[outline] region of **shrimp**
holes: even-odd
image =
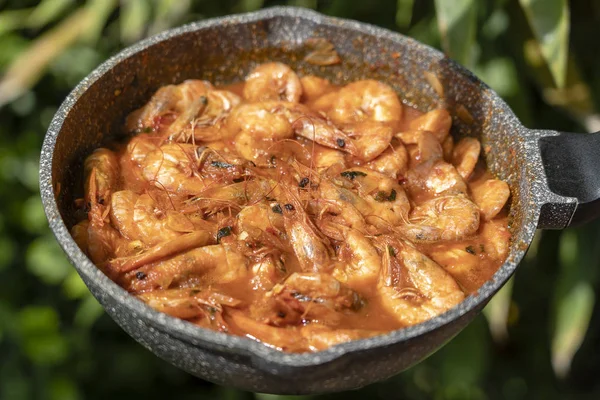
[[[156,140],[162,140],[158,137],[152,137],[147,134],[139,134],[130,139],[125,150],[120,157],[119,162],[121,174],[122,186],[133,190],[137,192],[141,192],[149,185],[143,176],[141,166],[147,154],[159,148],[155,143]]]
[[[409,130],[418,131],[427,131],[432,132],[441,144],[449,134],[452,123],[452,118],[446,109],[436,109],[422,115],[422,116],[416,118],[409,123]]]
[[[130,233],[132,237],[137,237],[148,246],[154,246],[161,242],[171,240],[181,235],[181,233],[168,229],[166,214],[163,210],[149,194],[143,194],[136,199],[133,208],[132,217],[128,216],[122,219],[123,222],[127,221],[132,226],[127,229],[125,224],[117,224],[119,228]],[[131,210],[127,208],[122,211],[112,211],[125,216]],[[131,205],[130,200],[127,204],[122,205]]]
[[[284,232],[285,230],[281,207],[278,204],[271,207],[267,204],[262,202],[243,208],[237,215],[237,227],[239,232],[248,232],[251,236],[253,231],[257,229],[263,231],[274,230],[280,232]]]
[[[439,265],[406,242],[393,238],[383,238],[387,243],[390,255],[388,260],[391,264],[383,269],[384,273],[378,284],[379,299],[384,308],[388,310],[401,323],[408,326],[418,324],[445,312],[460,303],[464,298],[464,294],[454,279]],[[400,288],[390,283],[388,274],[399,273],[393,270],[403,266],[414,288],[406,287]]]
[[[119,164],[118,159],[114,152],[105,148],[98,148],[91,155],[87,157],[84,163],[84,173],[86,177],[85,184],[85,201],[92,207],[98,204],[103,205],[108,205],[112,192],[117,185],[119,174]]]
[[[452,154],[452,163],[464,180],[468,180],[472,173],[479,158],[480,151],[481,147],[480,143],[477,139],[465,137],[458,142],[454,148]]]
[[[89,245],[88,238],[89,220],[82,220],[71,228],[71,234],[73,238],[78,246],[83,252],[87,254]]]
[[[237,308],[243,303],[239,300],[222,294],[209,289],[189,289],[174,289],[158,290],[146,293],[142,293],[136,296],[156,310],[170,315],[175,317],[189,320],[192,319],[201,318],[206,321],[208,325],[216,325],[216,328],[221,331],[228,331],[227,326],[222,317],[223,309],[225,307]]]
[[[236,136],[235,143],[236,149],[245,159],[253,161],[261,159],[266,159],[269,154],[269,150],[275,141],[293,137],[293,131],[291,125],[286,116],[279,112],[273,112],[274,107],[278,107],[278,103],[270,102],[260,102],[262,103],[245,104],[238,107],[231,113],[227,121],[228,130]]]
[[[361,80],[349,84],[340,89],[339,94],[334,102],[329,115],[335,123],[340,124],[354,123],[368,120],[382,122],[397,122],[401,120],[403,109],[398,97],[392,88],[381,82],[373,80]]]
[[[405,147],[402,143],[398,143],[391,145],[381,154],[369,162],[365,164],[365,167],[371,169],[387,176],[393,179],[396,179],[403,176],[407,173],[408,165],[408,154]]]
[[[246,78],[243,94],[245,99],[251,102],[257,102],[269,100],[279,100],[298,103],[302,94],[302,85],[296,73],[287,65],[277,62],[259,64]]]
[[[490,179],[480,183],[474,183],[470,185],[472,196],[474,201],[479,207],[481,211],[481,216],[484,221],[488,221],[494,218],[502,209],[508,200],[510,193],[509,185],[505,182],[497,179]]]
[[[167,134],[171,140],[175,140],[181,142],[187,142],[192,138],[197,141],[215,141],[228,139],[234,136],[226,127],[224,123],[227,116],[242,100],[234,93],[224,90],[211,90],[190,104],[190,106],[168,127]]]
[[[349,184],[353,186],[357,189],[360,196],[369,206],[369,211],[357,207],[363,214],[367,222],[379,228],[386,228],[406,222],[410,208],[410,204],[403,188],[394,180],[378,172],[365,168],[355,167],[341,173],[342,178]],[[355,203],[355,207],[360,203]]]
[[[300,78],[302,89],[302,98],[303,102],[310,102],[322,96],[333,89],[330,81],[329,80],[312,75],[304,76],[305,77]]]
[[[236,248],[235,244],[222,244],[210,245],[190,250],[171,258],[149,266],[145,271],[145,277],[141,280],[135,280],[131,283],[130,290],[136,292],[154,289],[165,289],[183,285],[195,284],[201,282],[216,284],[231,282],[245,277],[247,273],[247,260]]]
[[[509,248],[511,235],[507,227],[506,219],[499,219],[497,218],[490,221],[486,221],[482,226],[480,233],[480,238],[485,244],[485,252],[489,258],[499,261],[504,262],[509,252]]]
[[[331,346],[349,341],[372,336],[383,333],[383,332],[375,330],[355,329],[335,329],[318,324],[310,324],[306,326],[296,327],[275,327],[258,321],[245,315],[242,311],[228,309],[225,315],[225,319],[234,332],[265,344],[279,350],[294,352],[316,351],[325,349]]]
[[[413,241],[425,241],[458,240],[469,236],[475,234],[479,227],[480,219],[479,207],[463,195],[435,197],[416,206],[412,211],[409,218],[409,223],[398,227],[399,230],[404,236]]]
[[[313,100],[309,102],[310,109],[311,109],[324,116],[329,114],[339,96],[339,90],[335,90],[328,93],[324,94]]]
[[[109,263],[111,267],[121,272],[127,272],[138,268],[144,265],[149,264],[174,255],[191,249],[196,247],[205,246],[211,242],[212,237],[207,231],[195,231],[158,244],[151,248],[138,254],[132,256],[113,259]]]
[[[324,146],[354,155],[358,155],[358,150],[354,140],[350,138],[347,134],[335,126],[331,122],[302,105],[293,105],[282,103],[278,108],[273,109],[283,113],[291,124],[295,134]]]
[[[365,301],[361,298],[359,294],[330,275],[325,273],[298,273],[294,272],[281,284],[275,285],[271,291],[267,293],[267,298],[272,301],[271,310],[274,314],[266,319],[269,323],[276,326],[297,325],[308,321],[323,322],[329,325],[336,325],[339,319],[338,313],[351,312],[359,310],[365,305]]]
[[[136,239],[139,234],[134,217],[134,211],[135,205],[139,197],[137,194],[129,190],[114,192],[111,198],[110,215],[110,219],[113,226],[117,228],[122,236],[131,240]]]
[[[320,237],[316,232],[317,231],[306,214],[297,207],[292,204],[286,204],[283,210],[285,231],[302,270],[306,272],[320,272],[328,269],[332,262],[332,251],[326,242],[325,238]]]
[[[444,140],[442,143],[443,155],[444,160],[447,162],[452,162],[452,158],[454,146],[454,140],[452,136],[448,135]]]
[[[430,257],[441,266],[460,283],[467,292],[473,292],[491,277],[481,270],[481,263],[483,255],[474,254],[473,246],[465,245],[465,242],[451,244],[444,244],[440,246],[435,246],[430,252]]]
[[[337,263],[333,271],[333,276],[340,281],[347,284],[351,287],[362,287],[368,282],[376,280],[381,268],[381,258],[369,239],[359,230],[336,224],[329,224],[330,226],[325,230],[338,230],[339,234],[343,239],[338,254],[339,263]]]
[[[416,146],[409,146],[410,164],[412,168],[426,161],[430,163],[443,158],[443,150],[441,145],[433,134],[428,131],[417,131],[419,135],[416,135]]]
[[[188,144],[173,144],[166,144],[148,154],[144,160],[142,172],[145,179],[154,184],[157,188],[165,190],[170,192],[182,194],[194,194],[202,192],[211,184],[207,178],[203,178],[198,172],[197,153],[198,147]]]
[[[271,290],[284,276],[286,272],[285,266],[282,260],[278,257],[270,256],[263,257],[250,266],[249,270],[252,277],[250,280],[251,287],[253,291],[264,293]]]
[[[142,130],[149,130],[158,131],[161,127],[161,119],[165,116],[171,114],[180,115],[190,108],[195,101],[202,97],[206,96],[207,92],[213,88],[209,82],[198,80],[187,80],[178,85],[168,85],[161,88],[155,93],[147,104],[141,108],[131,113],[127,118],[125,125],[128,132],[138,132]]]
[[[356,156],[366,162],[371,161],[384,152],[389,146],[393,135],[393,131],[391,127],[379,122],[366,121],[345,127],[343,130],[348,136],[354,140],[354,145],[356,148]]]
[[[424,196],[426,197],[437,196],[444,194],[455,194],[467,192],[467,186],[463,179],[456,169],[452,165],[441,160],[437,160],[423,162],[414,168],[409,170],[407,174],[407,183],[406,187],[412,198],[418,200]]]

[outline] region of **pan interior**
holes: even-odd
[[[81,196],[83,160],[92,150],[111,140],[122,139],[121,127],[127,114],[145,103],[160,86],[181,82],[186,79],[205,79],[217,84],[238,83],[257,64],[268,61],[280,61],[289,65],[301,75],[313,74],[325,77],[339,84],[363,78],[378,79],[393,87],[406,103],[423,111],[445,106],[450,112],[454,121],[452,133],[455,137],[472,136],[480,138],[488,167],[495,175],[509,183],[511,190],[510,228],[513,238],[508,263],[518,262],[532,235],[528,226],[535,226],[537,214],[524,212],[525,206],[531,202],[531,179],[522,155],[525,147],[522,128],[506,105],[493,92],[465,70],[436,51],[413,40],[376,28],[328,18],[301,17],[289,15],[277,15],[264,19],[236,21],[235,17],[196,29],[193,25],[143,43],[108,62],[79,86],[72,95],[75,102],[66,115],[55,145],[52,162],[52,183],[59,211],[68,229],[76,222],[74,200]],[[325,38],[333,43],[343,62],[334,66],[320,67],[306,63],[302,58],[307,51],[305,41],[313,36]],[[515,266],[494,278],[503,282]],[[495,291],[499,285],[493,284],[490,288]]]

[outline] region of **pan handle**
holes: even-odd
[[[551,191],[558,195],[577,199],[577,205],[567,226],[575,226],[583,224],[600,216],[600,132],[588,134],[557,132],[551,135],[545,135],[539,138],[539,147],[541,154],[541,158],[547,181],[548,187]],[[543,207],[540,222],[545,219]],[[540,228],[546,227],[541,224]]]

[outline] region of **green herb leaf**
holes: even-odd
[[[351,180],[353,180],[357,177],[363,177],[367,176],[367,174],[361,171],[345,171],[340,174],[341,176]]]
[[[539,43],[542,54],[547,64],[557,87],[561,88],[565,86],[567,71],[567,64],[569,48],[570,12],[567,0],[519,0],[520,3],[532,29],[534,35]]]

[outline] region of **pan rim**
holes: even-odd
[[[531,243],[542,205],[536,202],[529,211],[521,228],[524,232],[521,242],[527,245],[510,252],[507,259],[491,278],[474,294],[467,297],[457,306],[423,323],[372,337],[343,343],[315,353],[287,353],[250,339],[205,329],[155,310],[127,292],[100,271],[77,246],[61,217],[55,198],[55,192],[52,182],[52,163],[56,142],[64,122],[77,102],[88,89],[119,63],[156,44],[179,36],[224,24],[248,23],[284,17],[306,19],[320,26],[339,26],[389,40],[407,42],[420,51],[444,57],[441,52],[413,39],[387,29],[356,21],[326,16],[315,11],[296,7],[273,7],[249,13],[232,15],[200,21],[165,31],[136,43],[124,49],[101,64],[78,84],[66,98],[54,116],[44,139],[40,160],[40,188],[43,205],[51,230],[78,273],[93,282],[101,294],[124,306],[130,314],[161,331],[192,345],[228,353],[247,356],[261,369],[274,373],[281,367],[290,368],[305,368],[333,362],[347,355],[395,345],[434,331],[472,311],[489,300],[511,276],[526,252],[526,248]],[[523,130],[525,136],[530,131],[525,128],[502,99],[469,71],[452,60],[448,60],[457,72],[473,80],[503,111],[503,117],[518,130]]]

